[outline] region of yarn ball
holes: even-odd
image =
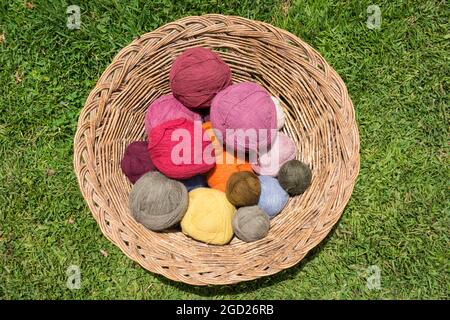
[[[171,89],[175,97],[186,106],[190,108],[201,108],[210,107],[211,101],[217,93],[231,84],[231,71],[228,65],[223,61],[219,55],[206,48],[198,47],[186,50],[174,60],[169,77]]]
[[[269,176],[258,176],[261,184],[261,194],[259,199],[258,206],[271,218],[272,218],[279,214],[286,205],[289,199],[289,195],[280,185],[277,179],[273,177]]]
[[[222,141],[232,146],[235,150],[239,150],[256,152],[261,148],[269,148],[275,136],[274,132],[277,128],[276,107],[269,94],[265,89],[258,84],[250,82],[233,84],[217,94],[213,100],[211,106],[210,118],[213,128],[221,133]]]
[[[189,192],[189,205],[186,213],[181,222],[182,232],[187,235],[197,240],[210,244],[223,245],[228,243],[233,238],[232,220],[235,214],[236,209],[227,199],[225,193],[218,190],[207,188],[198,188]]]
[[[184,118],[193,121],[201,121],[201,116],[187,108],[180,102],[171,94],[169,94],[160,97],[150,104],[147,110],[144,121],[146,131],[149,137],[150,135],[151,129],[161,124],[170,120],[174,120],[180,118]]]
[[[205,121],[202,125],[203,128],[207,134],[210,138],[210,139],[213,143],[217,143],[218,145],[222,145],[221,144],[217,139],[211,123],[210,121]]]
[[[261,191],[261,185],[259,180],[257,176],[252,172],[246,171],[241,172],[237,172],[232,174],[228,180],[226,187],[226,195],[231,204],[238,207],[257,205]]]
[[[298,160],[290,160],[281,167],[278,175],[278,179],[281,186],[292,196],[301,194],[308,188],[311,183],[312,175],[310,168],[305,164]]]
[[[276,107],[277,125],[278,130],[281,130],[283,127],[285,123],[285,115],[280,103],[279,99],[273,96],[271,96],[271,98],[274,103]]]
[[[222,154],[223,152],[223,146],[221,142],[216,138],[215,133],[213,129],[210,121],[207,121],[202,124],[202,128],[204,129],[206,134],[209,138],[211,141],[213,145],[215,150],[215,154],[216,158],[223,156]]]
[[[240,161],[237,157],[226,152],[222,152],[221,155],[222,158],[216,160],[217,162],[214,168],[208,173],[207,178],[207,182],[209,187],[225,192],[228,180],[233,173],[247,171],[252,172],[251,166],[248,162],[244,162]],[[231,161],[228,159],[232,159]]]
[[[176,179],[186,179],[202,173],[206,173],[214,167],[215,163],[214,149],[209,139],[203,139],[205,135],[204,131],[199,123],[190,121],[186,119],[174,119],[166,122],[152,129],[148,148],[150,153],[151,159],[158,170],[168,177]]]
[[[206,175],[201,174],[203,175],[197,175],[192,177],[188,179],[183,180],[179,181],[182,182],[184,184],[188,191],[190,191],[197,188],[203,187],[207,187],[207,184]]]
[[[150,155],[147,149],[147,142],[143,141],[135,141],[128,145],[124,153],[123,157],[121,161],[121,168],[124,174],[126,175],[130,182],[134,184],[141,176],[150,171],[156,170],[151,160]]]
[[[238,209],[234,217],[232,222],[233,230],[237,237],[242,240],[246,242],[250,242],[258,240],[264,238],[268,233],[270,226],[270,221],[268,215],[261,209],[257,206],[251,206],[247,207],[243,207]]]
[[[295,142],[289,137],[282,132],[278,132],[275,138],[271,147],[267,152],[260,154],[258,158],[257,163],[252,164],[252,168],[254,172],[260,175],[265,175],[276,176],[284,163],[295,158],[297,150]]]
[[[135,219],[149,229],[155,231],[163,230],[171,227],[180,222],[188,207],[188,193],[185,186],[181,182],[169,179],[155,170],[154,172],[149,172],[144,175],[134,184],[129,197],[129,205],[131,213]]]

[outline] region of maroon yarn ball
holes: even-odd
[[[201,122],[193,122],[184,118],[180,118],[166,122],[152,129],[150,136],[148,147],[152,161],[159,171],[168,177],[176,179],[187,179],[197,175],[205,173],[212,169],[215,165],[215,157],[214,148],[209,138],[202,127]]]
[[[228,65],[223,61],[219,55],[206,48],[198,47],[194,47],[186,50],[174,60],[170,74],[170,84],[173,95],[186,106],[190,108],[205,108],[210,107],[212,100],[217,93],[231,84],[231,71]]]
[[[154,171],[156,169],[151,160],[148,150],[146,141],[136,141],[128,145],[126,149],[123,157],[121,161],[121,168],[124,174],[126,175],[130,182],[134,184],[141,176],[150,171]]]

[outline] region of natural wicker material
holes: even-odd
[[[342,80],[316,51],[292,34],[268,24],[239,17],[215,15],[189,17],[170,23],[140,37],[119,52],[92,90],[80,115],[74,143],[74,167],[82,193],[103,233],[127,255],[145,268],[174,280],[196,285],[219,284],[231,284],[273,274],[296,264],[325,237],[340,217],[351,195],[359,169],[359,136],[352,103]],[[228,245],[222,246],[207,245],[193,240],[179,232],[156,233],[146,229],[131,217],[128,207],[128,197],[132,186],[120,170],[120,161],[126,147],[132,141],[145,139],[144,114],[149,103],[162,95],[170,92],[168,77],[172,62],[185,48],[203,46],[215,50],[231,68],[234,82],[255,81],[261,84],[273,95],[279,97],[286,115],[286,124],[283,131],[294,139],[298,147],[297,158],[310,165],[313,173],[312,184],[304,194],[291,199],[283,212],[271,221],[271,228],[267,237],[252,243],[245,243],[236,238]]]

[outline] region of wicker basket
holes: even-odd
[[[148,270],[174,280],[196,285],[232,284],[274,274],[296,264],[325,237],[340,217],[351,195],[359,169],[359,136],[352,103],[342,80],[337,74],[315,50],[292,34],[268,24],[239,17],[216,15],[206,15],[197,17],[189,17],[170,23],[140,37],[119,52],[92,90],[80,115],[74,143],[74,167],[82,193],[103,233],[128,256]],[[126,146],[132,141],[146,138],[143,122],[144,114],[149,103],[160,96],[170,92],[168,76],[173,59],[184,50],[195,46],[203,46],[217,51],[231,68],[234,82],[256,81],[281,100],[286,116],[286,124],[283,131],[296,141],[298,148],[297,158],[311,165],[313,175],[312,185],[303,195],[292,198],[282,213],[272,220],[268,236],[256,242],[246,243],[234,238],[229,245],[221,246],[207,245],[193,240],[179,232],[158,233],[147,230],[130,216],[127,198],[132,187],[120,170],[120,161]]]

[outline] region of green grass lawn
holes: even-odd
[[[361,1],[357,0],[259,1],[250,0],[204,1],[200,0],[178,1],[161,0],[147,1],[92,0],[78,1],[34,0],[28,6],[23,0],[0,0],[0,298],[55,299],[63,298],[86,299],[131,298],[145,299],[212,298],[251,299],[336,299],[409,299],[450,298],[449,263],[449,97],[450,54],[449,7],[447,1]],[[145,270],[128,258],[102,235],[82,198],[72,167],[74,137],[79,113],[87,96],[101,74],[118,51],[140,35],[182,16],[218,13],[242,16],[265,21],[294,33],[319,51],[343,78],[355,106],[361,141],[361,171],[350,201],[334,231],[298,265],[274,276],[232,286],[201,288],[173,282]],[[81,6],[82,30],[68,30],[66,9],[71,3]],[[381,29],[373,31],[367,27],[367,7],[372,4],[380,5],[382,17]],[[80,265],[82,287],[78,290],[66,288],[66,270],[71,265]],[[379,289],[368,289],[368,266],[378,266],[381,276]]]

